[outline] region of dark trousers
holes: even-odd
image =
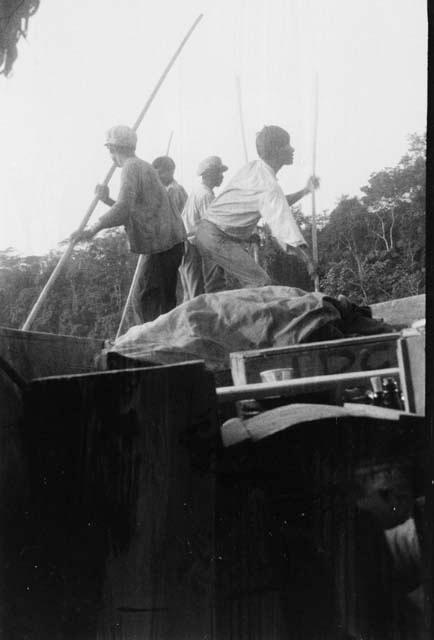
[[[166,313],[176,307],[176,291],[177,275],[183,254],[183,244],[182,241],[167,251],[144,256],[141,269],[133,296],[134,323],[139,324],[152,321],[162,314]]]

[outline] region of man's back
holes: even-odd
[[[180,214],[182,213],[183,209],[188,197],[187,193],[182,185],[180,185],[175,179],[167,186],[167,190],[169,197],[171,203]]]
[[[177,211],[172,207],[166,190],[161,183],[155,169],[148,163],[135,156],[127,159],[122,169],[121,180],[121,187],[117,203],[126,205],[127,213],[125,227],[129,238],[131,251],[136,253],[151,254],[165,251],[184,240],[185,234],[181,218]]]
[[[305,241],[295,220],[282,190],[271,167],[261,159],[257,159],[248,163],[240,169],[211,204],[205,218],[230,236],[242,240],[248,240],[255,231],[257,223],[261,217],[269,226],[274,236],[281,241],[294,246],[304,245]]]

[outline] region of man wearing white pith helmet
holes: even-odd
[[[109,211],[105,214],[90,228],[72,236],[77,241],[85,241],[90,239],[102,229],[124,226],[129,240],[131,252],[145,255],[133,299],[133,306],[136,322],[141,323],[150,321],[174,308],[176,304],[176,288],[177,272],[182,258],[185,233],[180,215],[171,205],[167,192],[152,165],[137,157],[135,153],[137,138],[135,131],[126,126],[121,125],[110,128],[105,144],[115,164],[122,169],[120,190],[117,201],[110,199],[107,185],[97,185],[96,192],[100,200],[110,207]]]
[[[195,245],[195,239],[196,227],[206,212],[208,207],[215,198],[214,189],[222,184],[224,172],[228,169],[219,156],[209,156],[200,162],[197,173],[202,179],[190,194],[182,212],[182,217],[187,233],[187,239],[185,243],[185,251],[180,270],[180,274],[184,292],[184,302],[204,293],[204,286],[202,258]],[[221,272],[221,277],[224,277],[223,270],[216,266]],[[209,264],[208,271],[213,267]]]

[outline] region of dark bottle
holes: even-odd
[[[392,378],[386,378],[382,380],[383,400],[383,406],[389,408],[399,410],[403,410],[402,402],[397,382]]]

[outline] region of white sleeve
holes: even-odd
[[[205,215],[209,206],[214,198],[213,194],[209,193],[204,193],[196,199],[196,204],[197,218],[196,223],[198,223]]]
[[[202,193],[200,194],[192,194],[189,196],[182,213],[182,217],[187,234],[188,239],[193,242],[197,226],[199,222],[204,216],[213,198],[213,194]]]
[[[307,244],[301,232],[288,204],[285,196],[280,186],[277,184],[266,190],[261,198],[260,207],[260,212],[261,216],[269,227],[273,236],[282,243],[296,247]]]

